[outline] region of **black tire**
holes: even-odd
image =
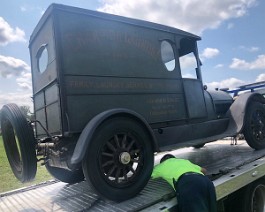
[[[137,122],[128,118],[120,117],[105,121],[97,130],[93,138],[83,161],[83,169],[86,180],[99,195],[108,199],[116,201],[122,201],[131,198],[139,193],[145,186],[150,178],[152,172],[154,161],[154,157],[150,137],[143,126]]]
[[[36,144],[35,141],[33,130],[23,114],[19,108],[16,104],[8,104],[4,105],[1,111],[1,124],[3,140],[6,153],[12,170],[17,179],[23,182],[27,182],[33,180],[35,177],[37,169],[37,161],[35,147]]]
[[[49,166],[51,165],[45,164],[46,168],[51,175],[57,179],[63,182],[67,183],[72,184],[80,182],[84,180],[84,176],[83,171],[81,168],[78,170],[72,171],[60,168]]]
[[[249,146],[255,149],[261,149],[265,148],[265,106],[262,104],[258,102],[252,102],[247,109],[246,114],[243,132],[245,138]]]
[[[257,180],[246,187],[244,193],[242,201],[243,207],[241,211],[244,212],[264,212],[265,206],[265,185],[263,180]]]
[[[242,188],[228,196],[228,198],[224,200],[225,206],[225,211],[228,212],[233,212],[237,211],[244,212],[264,212],[265,206],[265,183],[264,179],[259,179]]]

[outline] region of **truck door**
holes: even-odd
[[[197,49],[196,40],[187,38],[182,38],[179,43],[180,48],[179,49],[179,60],[180,68],[182,79],[185,98],[188,114],[188,118],[190,119],[203,118],[207,116],[207,112],[205,102],[204,96],[204,92],[201,75],[200,68],[200,62]]]

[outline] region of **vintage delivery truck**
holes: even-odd
[[[35,121],[29,123],[15,104],[4,105],[1,111],[1,122],[4,144],[11,167],[16,177],[23,182],[31,180],[36,174],[37,155],[41,156],[48,171],[56,178],[64,182],[74,183],[84,179],[102,196],[113,200],[120,201],[133,197],[144,188],[150,177],[154,161],[154,153],[189,146],[199,146],[218,139],[243,133],[249,146],[255,149],[265,148],[265,99],[261,94],[255,93],[242,94],[234,100],[229,94],[223,91],[208,91],[202,79],[197,43],[200,37],[178,29],[153,23],[77,8],[62,5],[52,4],[47,10],[37,25],[31,36],[29,45],[31,60]]]

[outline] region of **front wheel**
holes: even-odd
[[[142,124],[130,119],[122,117],[115,118],[105,121],[97,130],[93,138],[83,161],[83,170],[87,181],[97,193],[102,196],[115,201],[122,201],[131,198],[140,192],[148,182],[152,172],[154,160],[150,137],[146,131]]]
[[[249,146],[255,149],[261,149],[265,148],[265,107],[262,103],[256,102],[252,102],[254,103],[251,103],[247,110],[245,120],[245,125],[243,131],[244,136]]]

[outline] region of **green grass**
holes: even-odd
[[[47,171],[45,167],[46,166],[40,166],[40,164],[39,163],[37,169],[37,173],[34,181],[27,183],[22,183],[16,179],[10,167],[5,151],[2,138],[0,135],[0,193],[5,192],[23,187],[40,183],[52,179],[52,177]]]

